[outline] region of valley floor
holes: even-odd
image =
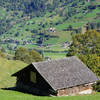
[[[4,90],[0,90],[0,100],[100,100],[100,93],[98,93],[90,95],[77,96],[73,96],[61,97],[48,97],[44,96],[46,97],[42,96],[36,96],[28,94],[25,94],[20,92],[14,91]]]

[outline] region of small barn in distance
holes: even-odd
[[[30,93],[37,94],[46,95],[50,95],[63,96],[68,95],[85,94],[91,94],[93,90],[91,84],[95,83],[98,79],[94,73],[84,64],[76,57],[72,56],[74,57],[70,57],[56,60],[45,61],[41,62],[33,63],[21,70],[13,74],[12,76],[16,76],[17,78],[16,86],[19,90],[20,89],[24,90]]]

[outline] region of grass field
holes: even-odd
[[[11,78],[11,74],[12,74],[19,70],[27,65],[27,64],[24,63],[20,61],[7,60],[7,59],[0,58],[0,88],[9,87],[15,86],[14,85],[16,81],[16,78],[12,77]],[[1,100],[1,99],[0,98],[0,100]]]
[[[20,92],[12,91],[4,90],[0,90],[0,100],[100,100],[100,93],[98,93],[91,95],[75,96],[71,96],[61,97],[52,97],[40,96],[36,96],[28,94],[25,94]]]
[[[66,57],[66,53],[46,53],[45,51],[44,56],[45,57],[50,57],[52,59],[57,59]]]

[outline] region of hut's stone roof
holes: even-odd
[[[35,68],[40,74],[50,85],[54,90],[57,90],[71,87],[80,85],[84,84],[93,83],[97,81],[98,80],[99,80],[96,76],[82,61],[77,58],[78,57],[72,56],[74,57],[69,57],[61,59],[47,61],[32,63],[31,66],[32,64],[34,68],[35,66]],[[12,76],[17,76],[19,72],[20,74],[25,68],[23,69],[18,72],[13,74]],[[29,64],[28,68],[30,66]]]
[[[33,65],[42,76],[51,86],[51,87],[55,90],[71,87],[83,84],[87,84],[89,83],[96,82],[98,79],[94,73],[84,64],[83,63],[82,61],[77,58],[78,57],[73,56],[73,57],[64,58],[64,59],[53,60],[40,62],[36,63],[32,63]]]

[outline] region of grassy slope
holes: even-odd
[[[14,86],[14,85],[16,81],[17,80],[13,77],[11,77],[11,73],[12,74],[22,68],[26,66],[27,64],[24,63],[20,61],[16,61],[10,60],[11,61],[1,58],[0,59],[0,88],[9,87]]]
[[[35,96],[31,95],[18,92],[14,91],[12,91],[0,90],[0,100],[100,100],[100,94],[99,93],[91,95],[76,96],[60,97],[45,97]]]
[[[23,20],[25,18],[20,19],[20,17],[22,13],[20,11],[19,13],[16,17],[14,16],[13,20],[14,22],[19,19],[22,20],[19,23],[17,23],[4,34],[0,37],[3,41],[4,40],[8,38],[15,40],[17,40],[21,43],[18,45],[14,44],[16,43],[11,43],[1,44],[1,47],[6,48],[6,52],[9,53],[15,53],[12,51],[8,50],[8,44],[10,47],[14,47],[23,46],[27,48],[40,49],[42,48],[36,45],[33,45],[33,43],[36,43],[36,42],[40,36],[36,33],[33,33],[30,31],[34,29],[39,30],[40,27],[42,31],[47,30],[51,27],[57,28],[56,29],[56,33],[54,33],[55,36],[55,34],[60,37],[58,38],[51,38],[48,40],[44,41],[44,44],[51,44],[52,46],[48,49],[44,47],[44,50],[63,51],[67,49],[62,47],[61,44],[67,41],[71,41],[72,36],[71,35],[69,31],[63,31],[63,29],[65,29],[70,25],[72,25],[74,29],[75,28],[79,28],[86,24],[88,22],[100,22],[100,21],[97,17],[97,13],[99,13],[100,12],[100,8],[98,8],[94,9],[87,13],[83,13],[84,10],[83,9],[87,7],[88,7],[89,3],[87,3],[84,5],[80,4],[83,2],[79,2],[77,7],[75,9],[80,13],[77,13],[72,16],[67,20],[63,20],[65,16],[60,16],[54,11],[51,13],[47,12],[43,17],[35,17],[31,19],[27,20]],[[0,19],[6,18],[11,19],[12,15],[11,17],[12,11],[6,12],[4,8],[0,9],[1,14],[0,15]],[[23,45],[22,45],[24,40],[25,41],[27,40],[32,41],[32,43]],[[69,7],[65,6],[61,8],[65,8],[65,12],[69,9],[67,8]],[[20,33],[19,34],[16,38],[15,35],[16,33]],[[61,22],[61,24],[56,25],[57,22]],[[45,27],[43,28],[42,26],[44,23]],[[36,37],[34,38],[32,38],[32,35]],[[51,34],[53,35],[53,33],[48,33]],[[47,53],[44,55],[48,55]],[[54,53],[51,55],[55,55]],[[99,2],[96,3],[99,4]],[[55,10],[60,10],[58,9],[57,9]],[[66,55],[62,54],[63,55],[65,56]],[[51,23],[53,24],[50,24]]]

